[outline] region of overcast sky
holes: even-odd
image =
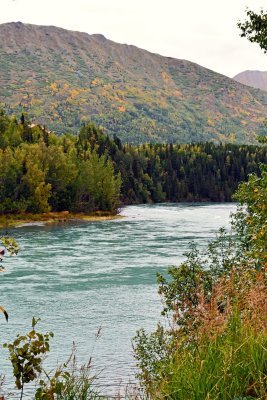
[[[236,25],[239,20],[244,20],[246,6],[258,12],[266,4],[266,0],[1,0],[0,23],[16,21],[41,25],[53,25],[68,29],[91,33],[103,33],[107,38],[117,42],[131,44],[167,56],[189,60],[231,77],[240,72],[249,69],[267,71],[267,55],[263,54],[258,45],[249,43],[246,39],[239,37],[239,31]]]

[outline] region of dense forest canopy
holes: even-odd
[[[232,201],[232,195],[240,181],[245,180],[250,173],[258,171],[258,163],[266,161],[266,149],[262,147],[227,144],[216,145],[211,143],[199,144],[145,144],[137,146],[122,143],[116,135],[111,139],[91,123],[83,126],[77,136],[68,134],[58,136],[37,125],[33,125],[22,115],[19,121],[14,117],[9,117],[2,110],[0,117],[0,213],[30,212],[34,213],[52,211],[92,212],[98,210],[114,211],[122,204],[132,204],[169,201],[174,202],[197,201]]]
[[[40,126],[32,126],[22,117],[19,124],[15,118],[9,118],[2,112],[0,116],[0,212],[4,213],[25,212],[41,212],[67,210],[87,212],[98,210],[115,210],[118,205],[121,181],[119,175],[114,173],[113,163],[105,152],[100,155],[96,148],[91,148],[89,141],[83,138],[83,130],[78,137],[67,135],[59,137]]]

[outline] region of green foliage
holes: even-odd
[[[29,125],[27,121],[20,123],[2,113],[0,127],[0,134],[4,139],[0,144],[0,214],[31,213],[40,213],[54,211],[92,212],[99,210],[115,212],[120,204],[130,204],[169,201],[174,202],[197,201],[230,201],[233,193],[241,180],[245,180],[250,173],[260,174],[258,164],[267,160],[266,148],[259,146],[216,145],[211,143],[186,145],[162,144],[147,144],[139,146],[123,145],[117,136],[112,140],[91,123],[83,126],[77,136],[67,134],[59,137],[42,127]]]
[[[175,313],[175,322],[180,329],[187,326],[187,321],[193,309],[198,307],[199,303],[199,286],[202,287],[205,300],[208,301],[211,295],[213,285],[223,276],[230,276],[233,267],[238,268],[241,264],[244,269],[244,255],[241,256],[239,246],[231,234],[227,233],[225,229],[221,227],[215,239],[208,244],[207,248],[201,253],[192,242],[191,246],[191,250],[185,254],[187,260],[179,266],[172,266],[167,271],[167,277],[157,273],[157,282],[159,285],[159,293],[162,297],[164,306],[162,314],[167,316],[169,312],[173,318]]]
[[[120,174],[116,178],[114,175],[114,170],[113,163],[107,159],[106,155],[99,156],[94,149],[91,153],[87,155],[87,159],[82,163],[80,165],[77,183],[76,206],[79,211],[102,210],[104,211],[109,210],[115,210],[118,204],[119,198],[119,192],[121,184]]]
[[[138,330],[134,339],[133,337],[135,357],[137,361],[137,366],[139,370],[137,376],[139,379],[145,386],[148,393],[151,383],[153,386],[153,381],[160,379],[160,375],[163,363],[167,361],[173,349],[174,343],[174,335],[170,332],[164,329],[162,325],[158,323],[157,329],[149,335],[142,329]]]
[[[5,140],[0,143],[0,214],[28,213],[46,213],[50,211],[75,211],[92,212],[98,210],[115,212],[118,206],[121,183],[120,174],[115,174],[113,164],[106,150],[105,144],[100,148],[98,144],[94,149],[94,142],[101,139],[107,140],[100,130],[91,124],[82,128],[78,137],[67,135],[59,137],[42,127],[29,125],[26,121],[19,124],[2,113],[3,122],[0,126],[0,134]],[[84,134],[91,130],[97,138]],[[16,132],[16,142],[10,131]],[[14,129],[9,128],[14,125]]]
[[[18,335],[14,341],[10,343],[5,343],[4,347],[8,349],[10,356],[10,360],[12,364],[16,387],[21,391],[21,398],[22,400],[24,386],[25,384],[35,380],[42,371],[42,361],[44,356],[49,350],[49,339],[54,336],[52,332],[44,334],[40,333],[35,330],[35,327],[38,321],[34,317],[32,320],[32,330],[26,335]]]
[[[262,10],[257,14],[251,10],[247,10],[246,13],[248,18],[244,23],[238,22],[238,26],[241,30],[241,37],[246,37],[250,42],[259,44],[260,48],[267,54],[267,13]]]
[[[255,174],[250,175],[248,182],[243,182],[239,187],[235,195],[235,200],[239,201],[241,205],[238,216],[235,220],[236,229],[240,237],[241,237],[244,251],[252,260],[256,262],[258,268],[261,268],[267,265],[267,165],[261,165],[261,173],[260,177]]]
[[[122,180],[121,195],[122,203],[127,204],[168,201],[175,202],[198,201],[230,201],[233,193],[241,180],[245,180],[250,172],[258,173],[259,169],[257,163],[266,161],[266,150],[261,147],[247,146],[223,145],[216,146],[210,143],[194,145],[177,145],[149,144],[136,147],[126,145],[120,150],[112,144],[108,146],[108,151],[115,165],[115,170],[120,172]]]
[[[170,311],[173,313],[179,313],[180,317],[177,322],[180,327],[184,325],[189,305],[190,303],[190,308],[198,306],[198,292],[199,284],[202,283],[205,288],[206,297],[211,292],[212,278],[210,271],[204,271],[198,258],[198,254],[195,248],[188,254],[188,260],[179,266],[179,268],[175,267],[168,268],[168,279],[161,274],[158,273],[157,277],[157,281],[159,285],[159,294],[163,297],[165,306],[162,312],[164,316]]]

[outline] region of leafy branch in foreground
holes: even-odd
[[[49,350],[49,338],[54,336],[52,332],[43,334],[36,331],[35,329],[38,319],[32,318],[32,330],[26,335],[18,335],[14,341],[10,343],[5,343],[3,346],[9,350],[10,358],[13,368],[13,373],[15,380],[16,387],[21,391],[20,399],[22,399],[24,387],[25,384],[35,380],[42,371],[42,365],[43,357]]]
[[[267,54],[267,13],[261,10],[259,14],[247,9],[246,12],[248,18],[244,23],[240,22],[237,24],[241,31],[241,37],[246,37],[250,42],[259,44],[260,48]]]

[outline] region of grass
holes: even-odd
[[[227,331],[222,336],[218,335],[214,340],[210,341],[208,337],[195,347],[178,351],[165,372],[166,376],[163,380],[160,387],[160,395],[153,398],[160,398],[197,400],[209,399],[232,400],[236,397],[244,398],[249,396],[259,399],[267,399],[266,376],[267,361],[266,357],[267,339],[265,334],[256,335],[251,330],[241,325],[237,330],[233,329],[238,321],[233,318]]]
[[[216,286],[213,292],[211,301],[207,303],[202,301],[192,319],[192,324],[199,326],[188,335],[177,340],[176,349],[170,358],[161,365],[160,379],[150,384],[149,395],[151,399],[196,400],[240,400],[250,399],[267,400],[267,310],[265,273],[261,272],[254,275],[248,285],[244,285],[244,280],[240,279],[241,284],[237,284],[232,280],[222,282]],[[223,311],[217,307],[221,304],[222,298],[227,298],[227,303]]]

